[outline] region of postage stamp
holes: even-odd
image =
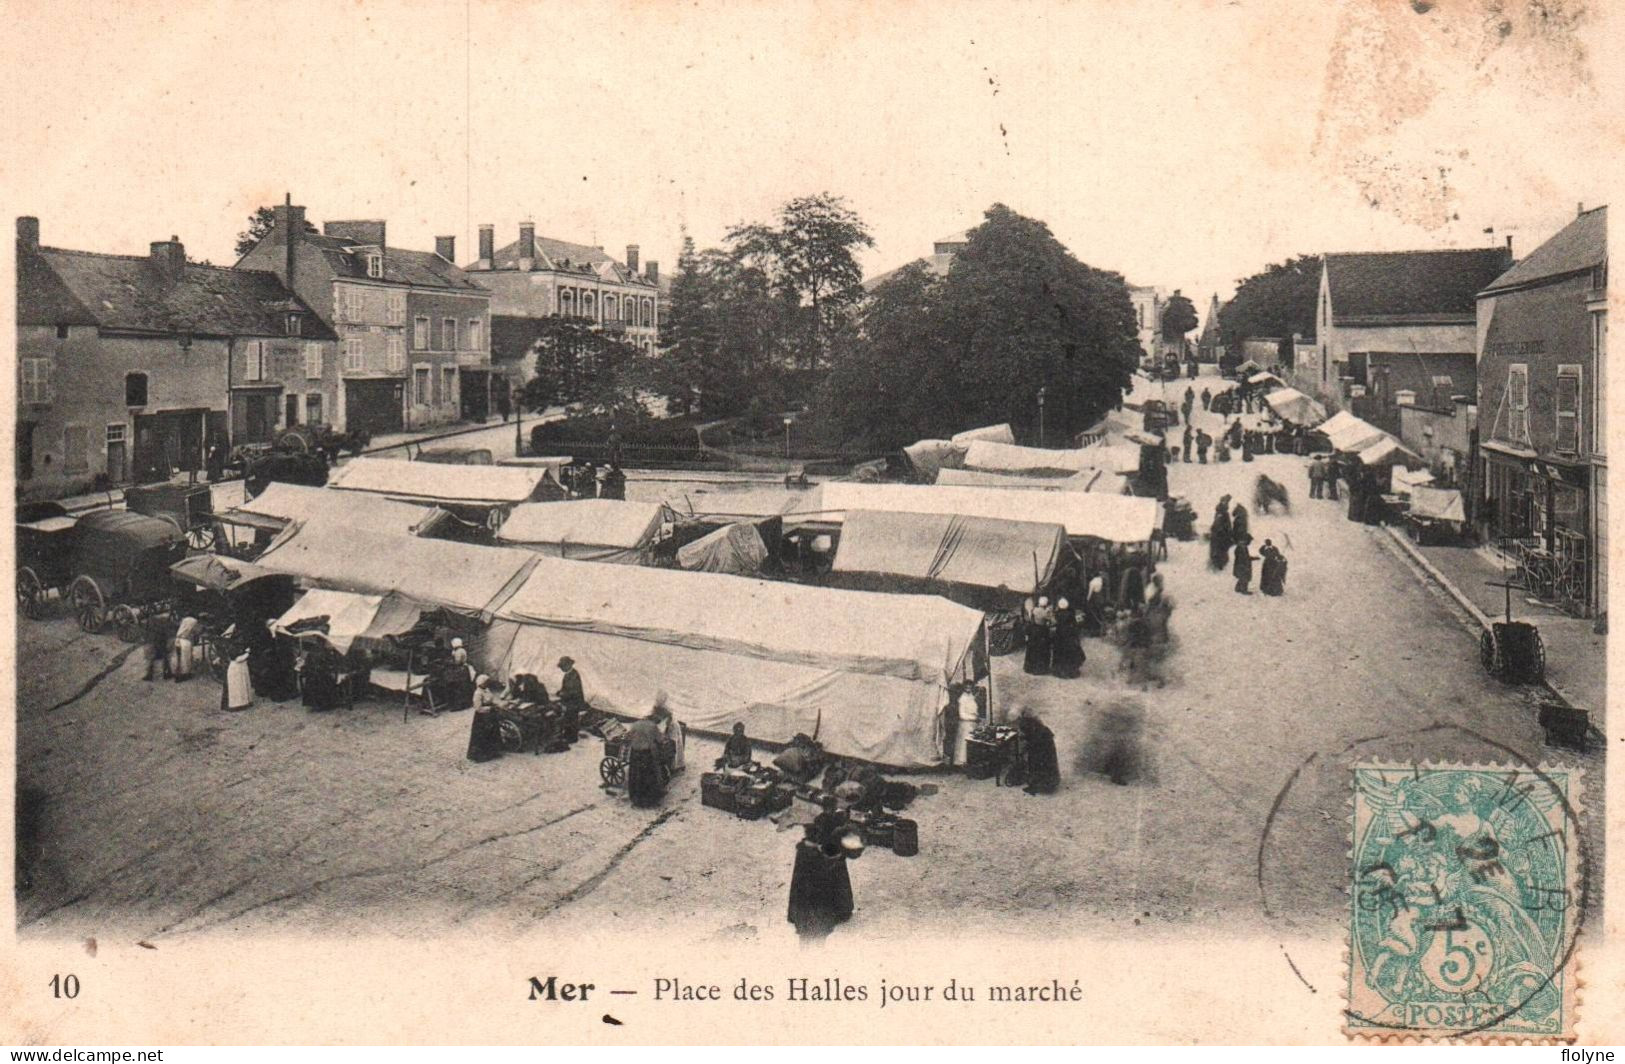
[[[1354,765],[1350,930],[1346,1029],[1351,1035],[1522,1041],[1558,1041],[1573,1038],[1576,1000],[1574,947],[1584,912],[1588,880],[1578,814],[1580,770],[1567,767],[1420,765],[1388,764]]]

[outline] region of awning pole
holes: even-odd
[[[989,631],[985,614],[982,624],[982,631],[984,642],[984,655],[987,663],[988,677],[987,719],[984,723],[991,725],[993,721],[994,703],[994,669],[991,652]]]

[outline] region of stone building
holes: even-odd
[[[26,216],[17,220],[17,356],[19,381],[15,484],[29,498],[48,498],[105,486],[169,478],[174,471],[202,469],[207,446],[264,440],[289,423],[327,422],[338,404],[335,334],[310,307],[268,271],[223,268],[190,263],[178,238],[152,242],[148,256],[106,254],[41,246],[39,220]]]

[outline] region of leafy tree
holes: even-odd
[[[1291,365],[1291,336],[1296,332],[1307,338],[1314,338],[1322,260],[1317,256],[1299,256],[1282,263],[1269,265],[1261,272],[1240,281],[1234,297],[1221,308],[1219,326],[1226,353],[1225,362],[1232,365],[1242,361],[1242,341],[1249,337],[1275,337],[1280,339],[1283,349],[1282,364]]]
[[[639,348],[598,331],[589,319],[551,317],[534,319],[530,349],[536,353],[536,375],[526,383],[521,401],[527,409],[539,410],[551,405],[579,403],[596,412],[623,413],[634,417],[639,409],[638,394],[647,374]]]
[[[254,248],[260,240],[274,228],[275,219],[274,208],[270,206],[260,206],[248,219],[247,228],[238,234],[235,249],[237,257],[241,258]],[[305,230],[312,233],[318,232],[317,228],[307,220]]]
[[[802,332],[796,345],[798,365],[814,370],[827,361],[832,333],[838,329],[840,316],[861,298],[862,271],[856,256],[857,249],[872,247],[874,241],[865,223],[843,198],[826,192],[790,200],[780,208],[774,224],[744,224],[733,227],[726,236],[729,249],[741,264],[762,271],[771,287],[807,310],[805,318],[797,322]]]
[[[946,279],[936,283],[922,267],[907,269],[876,290],[862,318],[861,331],[820,392],[812,415],[832,434],[867,447],[890,448],[919,438],[944,436],[971,426],[1009,421],[1029,440],[1038,442],[1038,395],[1044,389],[1044,443],[1057,444],[1119,403],[1140,357],[1135,314],[1122,276],[1080,263],[1042,223],[995,203],[954,260]]]
[[[1180,290],[1176,290],[1164,308],[1161,320],[1161,330],[1164,337],[1174,340],[1181,338],[1196,328],[1198,323],[1197,315],[1191,300],[1184,296]]]

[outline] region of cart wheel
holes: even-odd
[[[499,724],[499,730],[501,745],[504,751],[515,753],[521,752],[523,747],[523,733],[517,722],[510,719],[500,719]]]
[[[1543,682],[1546,662],[1543,641],[1538,630],[1532,633],[1531,659],[1528,680],[1533,683]]]
[[[81,575],[75,579],[70,587],[69,596],[79,627],[85,632],[94,634],[100,631],[105,623],[107,614],[106,602],[98,585],[89,576]]]
[[[601,776],[605,784],[611,786],[622,786],[625,781],[626,767],[624,762],[617,758],[611,757],[604,757],[599,766]]]
[[[310,442],[302,432],[290,431],[283,434],[278,440],[276,446],[281,449],[303,453],[310,449]]]
[[[113,607],[110,618],[121,641],[132,644],[141,642],[143,633],[140,618],[132,607],[122,603]]]
[[[1482,633],[1480,643],[1480,662],[1485,671],[1490,675],[1499,679],[1502,675],[1503,669],[1503,664],[1499,645],[1493,631],[1486,630]]]
[[[39,577],[30,567],[24,566],[18,570],[16,580],[16,593],[19,612],[31,619],[38,619],[43,615],[45,608],[45,599],[46,591]]]
[[[188,529],[186,537],[189,548],[198,551],[208,551],[213,547],[216,541],[216,531],[212,524],[197,524]]]

